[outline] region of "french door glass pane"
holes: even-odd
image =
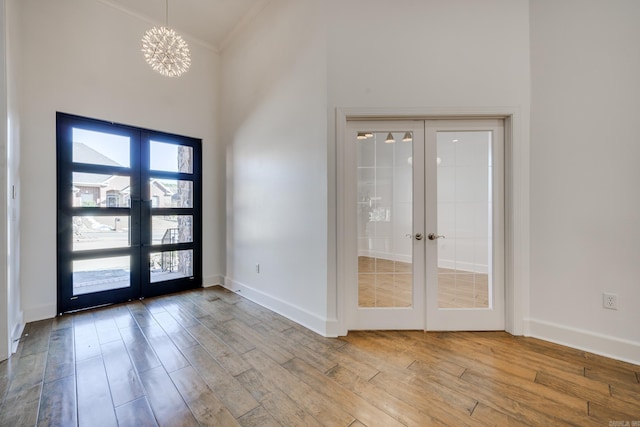
[[[165,143],[151,140],[150,143],[150,170],[160,171],[186,173],[193,174],[193,148],[189,146]]]
[[[77,128],[73,128],[72,134],[73,142],[73,147],[72,160],[76,163],[81,163],[112,166],[130,167],[130,138],[123,136]]]
[[[368,138],[365,132],[361,132],[362,138],[357,139],[357,198],[358,216],[357,225],[358,247],[358,307],[411,307],[413,298],[413,277],[412,273],[413,253],[412,239],[413,205],[412,199],[413,187],[412,155],[413,149],[413,140],[403,141],[404,133],[373,133]]]
[[[438,233],[447,237],[438,241],[438,308],[490,308],[491,294],[491,253],[492,219],[491,180],[492,176],[491,153],[491,139],[492,135],[490,131],[465,132],[437,132],[437,179]]]
[[[155,283],[164,281],[193,276],[193,250],[180,250],[176,251],[172,251],[154,252],[150,254],[150,279],[151,283]]]
[[[189,215],[176,215],[162,216],[154,215],[152,218],[152,242],[154,245],[163,244],[185,243],[193,241],[193,216]]]
[[[150,188],[150,195],[153,208],[193,208],[193,182],[185,180],[159,179],[152,178],[149,182]]]
[[[129,287],[130,285],[130,256],[122,256],[120,257],[99,258],[84,260],[75,260],[72,267],[73,277],[73,295],[78,295]]]
[[[73,207],[101,207],[105,208],[122,207],[130,207],[130,177],[107,174],[100,174],[77,172],[73,172],[72,177],[73,182],[71,198]]]
[[[73,251],[83,250],[104,249],[126,247],[130,246],[130,216],[73,216]]]

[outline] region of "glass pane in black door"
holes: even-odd
[[[155,283],[165,281],[181,278],[188,278],[193,276],[193,250],[179,250],[175,251],[154,252],[150,254],[150,279],[151,283]]]
[[[73,251],[129,247],[131,245],[130,228],[130,216],[73,216]]]
[[[193,181],[170,179],[164,179],[150,178],[149,185],[150,196],[153,208],[193,208]]]
[[[150,143],[150,169],[156,171],[175,172],[193,174],[193,148],[189,146],[160,142],[151,140]]]
[[[123,288],[130,287],[130,282],[131,264],[129,255],[116,257],[86,259],[73,261],[73,295],[78,295]]]
[[[188,243],[193,241],[193,216],[189,215],[154,215],[152,218],[152,244],[156,245],[182,243]]]
[[[94,207],[108,208],[129,207],[131,198],[131,181],[129,176],[116,175],[107,173],[102,174],[81,172],[73,172],[72,177],[71,198],[73,207],[85,207],[89,208]]]
[[[125,136],[117,135],[78,128],[73,128],[72,134],[73,144],[72,158],[74,163],[81,163],[110,166],[130,167],[130,138]]]

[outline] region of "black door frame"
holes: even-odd
[[[57,132],[57,312],[60,313],[190,289],[202,286],[202,194],[201,139],[192,138],[58,112],[56,116]],[[73,185],[73,172],[130,176],[130,207],[74,207],[69,192]],[[130,287],[77,295],[73,295],[73,261],[114,256],[130,256]],[[74,163],[72,158],[73,152],[72,131],[73,127],[130,137],[130,167]],[[73,251],[73,216],[130,216],[130,243],[129,247]],[[149,263],[151,253],[176,251],[192,249],[192,276],[154,283],[151,283]],[[192,174],[150,170],[150,140],[192,147]],[[151,178],[193,181],[192,202],[191,208],[152,208],[149,184]],[[192,242],[152,245],[151,226],[153,215],[192,215]]]

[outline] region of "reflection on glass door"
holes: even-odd
[[[413,282],[412,271],[413,257],[412,238],[413,220],[412,216],[413,172],[412,164],[413,148],[412,137],[402,141],[404,135],[400,133],[371,132],[371,136],[356,140],[357,147],[358,177],[357,187],[358,191],[358,306],[363,307],[411,307],[413,298]]]
[[[398,122],[392,123],[354,122],[349,125],[349,145],[347,155],[352,160],[355,188],[349,200],[355,207],[356,213],[353,228],[357,242],[351,253],[357,260],[353,265],[352,278],[357,282],[357,291],[352,295],[353,318],[350,322],[352,329],[405,329],[424,328],[424,263],[419,261],[424,255],[423,228],[424,224],[422,203],[424,199],[423,159],[424,153],[422,122]]]
[[[57,117],[58,187],[58,311],[62,312],[169,292],[196,286],[201,282],[200,244],[199,240],[201,223],[200,204],[200,140],[152,132],[126,126],[58,113]],[[162,286],[150,287],[151,282]]]
[[[491,220],[493,207],[491,201],[491,147],[492,131],[463,132],[437,132],[437,183],[438,232],[446,237],[438,239],[438,308],[489,308],[489,296],[491,265]]]

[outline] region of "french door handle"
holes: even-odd
[[[142,207],[141,212],[141,216],[144,220],[151,221],[152,215],[151,217],[152,207],[152,200],[141,200]],[[143,232],[141,242],[141,247],[149,246],[152,244],[151,240],[152,238],[150,233]]]
[[[428,239],[431,240],[436,240],[440,238],[445,238],[445,236],[443,235],[438,235],[434,233],[430,233],[428,236]]]
[[[145,236],[146,233],[142,229],[140,219],[148,220],[151,218],[152,204],[152,200],[133,199],[131,202],[132,222],[131,226],[140,231],[139,233],[132,233],[130,242],[131,246],[142,247],[149,246],[152,244],[150,235]]]
[[[129,233],[130,239],[130,245],[133,247],[137,247],[141,245],[140,238],[140,233],[133,233],[132,230],[139,230],[140,224],[139,216],[141,204],[141,201],[138,199],[131,199],[130,206],[130,229]]]

